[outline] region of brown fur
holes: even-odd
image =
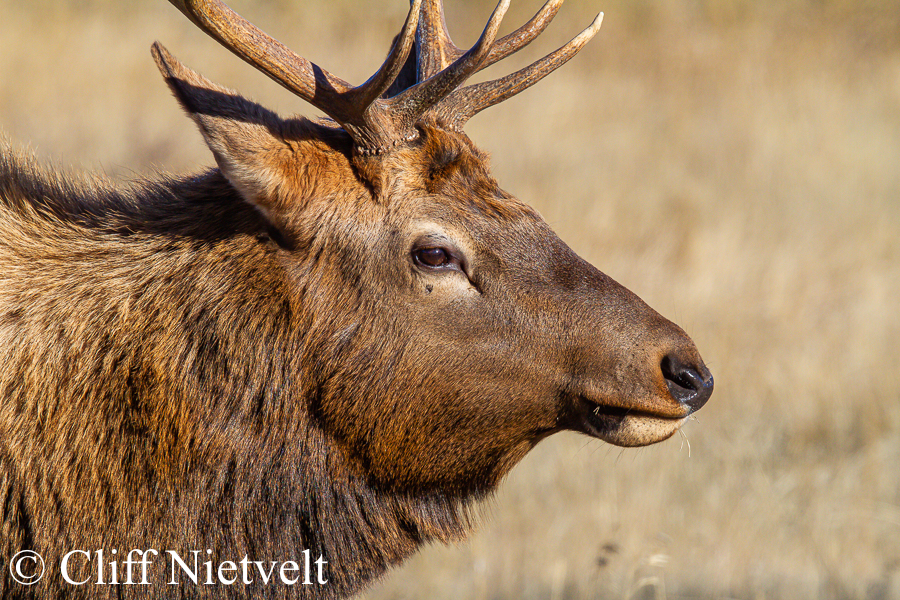
[[[81,182],[46,171],[4,146],[0,169],[0,557],[33,548],[49,566],[40,584],[25,588],[0,571],[0,598],[340,597],[351,594],[429,541],[459,540],[469,528],[472,502],[487,495],[536,442],[563,428],[583,431],[627,446],[668,438],[688,413],[668,392],[659,361],[673,352],[702,370],[702,362],[687,335],[565,247],[534,211],[499,189],[482,154],[465,136],[421,122],[419,140],[384,156],[358,157],[342,130],[300,119],[285,120],[171,61],[160,62],[168,82],[205,137],[220,168],[192,177],[143,181],[120,189],[98,179]],[[216,560],[296,560],[305,548],[328,561],[327,586],[280,586],[70,586],[61,581],[57,564],[68,549],[151,548],[187,551],[212,549]],[[415,264],[410,251],[423,239],[447,239],[465,258],[462,271],[430,271]]]

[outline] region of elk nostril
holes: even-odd
[[[700,367],[705,375],[705,379],[699,370],[686,365],[673,355],[667,355],[662,361],[660,366],[669,391],[674,399],[690,408],[692,412],[698,410],[705,404],[712,394],[714,384],[712,376],[705,367]]]

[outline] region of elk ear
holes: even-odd
[[[276,114],[228,89],[214,83],[183,65],[156,41],[151,50],[156,63],[173,93],[188,115],[196,122],[222,173],[246,200],[260,208],[264,215],[270,216],[277,199],[275,193],[279,186],[284,163],[292,159],[292,150],[280,135],[284,123]]]

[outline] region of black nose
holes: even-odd
[[[676,356],[668,355],[661,361],[661,368],[669,390],[674,399],[690,408],[692,412],[700,409],[708,400],[713,392],[714,382],[711,374],[706,367],[701,365],[698,369],[682,363]]]

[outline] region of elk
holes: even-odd
[[[381,68],[363,84],[354,87],[297,55],[216,0],[170,0],[201,30],[328,116],[327,120],[284,119],[186,68],[157,42],[151,52],[171,91],[199,128],[218,166],[200,174],[120,184],[56,174],[5,145],[0,162],[0,555],[5,563],[27,551],[42,556],[0,570],[0,598],[346,598],[429,542],[459,540],[472,528],[472,509],[534,445],[556,431],[576,431],[625,447],[667,440],[711,396],[713,379],[688,335],[568,248],[534,210],[501,189],[491,175],[486,157],[461,130],[470,117],[532,85],[575,55],[599,29],[600,17],[568,44],[514,74],[465,87],[469,76],[532,42],[556,14],[563,0],[549,0],[528,23],[503,38],[496,35],[509,0],[501,0],[474,46],[464,52],[450,41],[440,0],[415,0]],[[317,558],[312,574],[294,573],[303,556]],[[287,565],[291,581],[271,574]]]

